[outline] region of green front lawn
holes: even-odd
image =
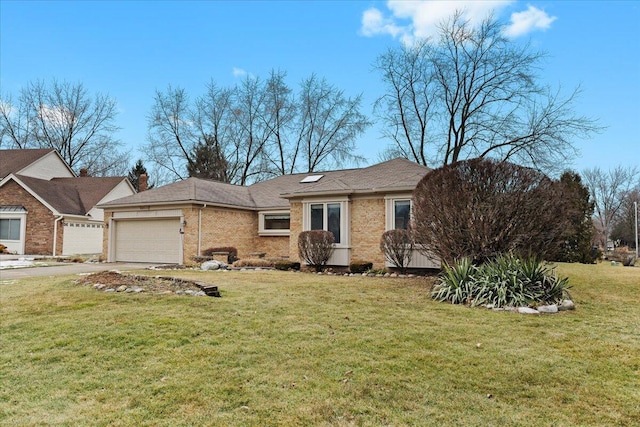
[[[640,268],[602,265],[559,265],[559,275],[569,275],[577,311],[550,315],[521,315],[433,302],[425,279],[386,279],[275,272],[215,272],[179,271],[162,273],[219,284],[223,298],[99,292],[73,283],[73,277],[39,278],[16,282],[0,282],[0,426],[66,425],[71,426],[321,425],[330,426],[370,425],[543,426],[640,426]]]

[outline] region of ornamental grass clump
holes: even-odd
[[[433,288],[432,297],[438,301],[456,304],[467,304],[471,306],[491,305],[495,307],[506,307],[535,306],[559,303],[568,296],[568,278],[558,278],[554,270],[537,258],[519,258],[511,254],[499,256],[480,265],[476,266],[467,258],[462,259],[451,266],[445,265],[438,282]]]

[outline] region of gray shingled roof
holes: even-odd
[[[11,174],[16,174],[40,158],[55,150],[53,149],[9,149],[7,150],[0,150],[0,180]]]
[[[134,195],[119,199],[106,203],[100,206],[153,204],[168,203],[183,203],[187,202],[208,203],[229,206],[236,206],[246,208],[254,208],[255,204],[249,192],[248,187],[237,186],[216,181],[196,178],[188,178],[188,179],[160,187],[138,193]]]
[[[16,175],[17,178],[38,195],[47,203],[57,211],[62,214],[73,215],[85,215],[103,198],[121,182],[127,178],[121,177],[89,177],[67,178],[55,178],[51,180],[44,180],[26,176]]]
[[[332,194],[339,195],[357,193],[369,193],[411,190],[430,169],[405,159],[395,159],[364,168],[286,175],[244,187],[204,179],[192,178],[146,191],[100,205],[100,207],[133,206],[144,204],[205,203],[251,209],[266,209],[289,208],[289,198],[306,196]],[[323,175],[321,179],[314,183],[300,183],[307,175]]]

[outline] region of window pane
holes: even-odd
[[[340,243],[340,204],[327,204],[328,225],[327,230],[333,233],[335,239],[335,243]]]
[[[20,238],[20,219],[13,219],[9,221],[11,222],[10,223],[9,240],[19,240]]]
[[[265,214],[264,217],[264,230],[288,230],[290,227],[290,214]]]
[[[9,232],[9,220],[7,219],[1,219],[0,222],[0,239],[4,240],[8,240]]]
[[[2,219],[0,222],[0,239],[5,240],[20,240],[20,219]]]
[[[394,229],[408,229],[409,222],[410,218],[410,200],[404,200],[400,201],[394,201]]]
[[[323,218],[324,204],[311,204],[311,230],[324,230],[323,222]]]

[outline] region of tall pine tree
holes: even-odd
[[[595,231],[592,219],[594,208],[594,204],[591,200],[589,190],[582,182],[580,175],[571,171],[565,171],[559,179],[569,205],[568,215],[569,223],[564,235],[565,243],[558,256],[558,261],[570,262],[593,263],[597,255],[592,249]]]
[[[187,170],[190,177],[194,177],[215,180],[223,182],[230,182],[228,171],[229,165],[221,148],[214,137],[207,135],[204,139],[199,141],[192,151],[192,159],[194,160],[187,165]]]
[[[148,175],[147,171],[140,158],[136,163],[134,167],[132,168],[128,174],[128,179],[131,184],[138,193],[139,189],[139,180],[141,175],[144,174]],[[150,189],[155,186],[152,184],[148,184],[146,189]]]

